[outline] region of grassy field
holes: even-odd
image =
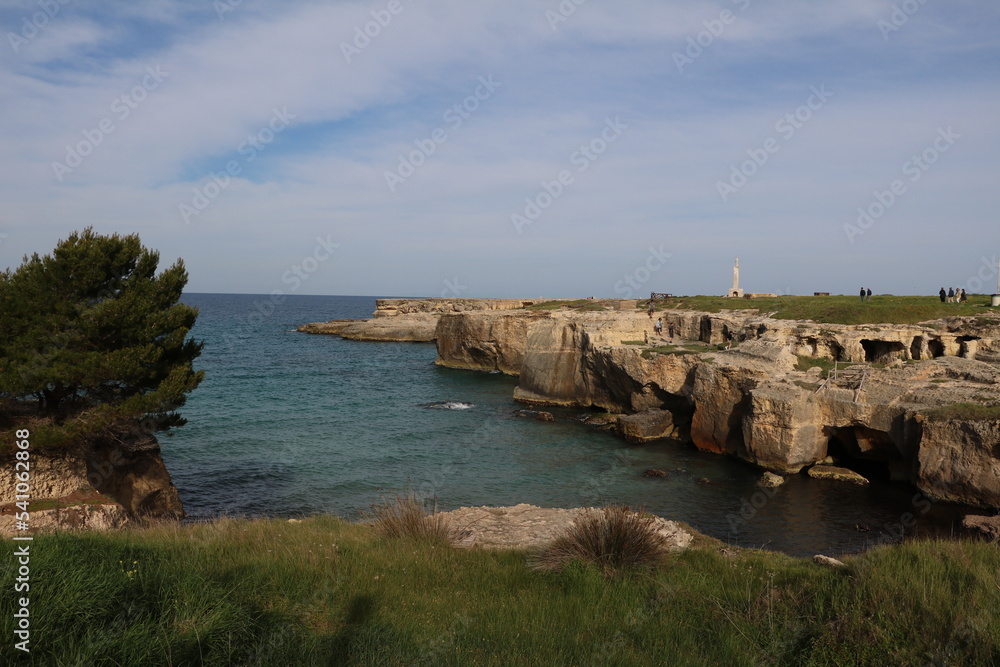
[[[754,309],[762,313],[774,313],[775,318],[795,320],[811,320],[818,323],[845,324],[909,324],[956,315],[982,315],[1000,310],[1000,308],[989,308],[989,295],[970,295],[966,304],[942,303],[938,297],[874,295],[870,302],[861,302],[859,296],[836,295],[827,297],[797,296],[743,300],[708,296],[678,297],[656,301],[656,309],[678,309],[695,310],[716,313],[724,309]],[[641,310],[648,307],[648,301],[643,301],[638,304]]]
[[[223,520],[201,525],[156,527],[106,534],[61,534],[38,537],[31,545],[31,662],[40,665],[649,665],[656,664],[795,665],[985,665],[1000,662],[1000,549],[988,543],[929,542],[877,548],[834,570],[771,553],[704,546],[672,557],[658,567],[607,578],[595,567],[574,563],[557,573],[532,569],[525,553],[455,550],[439,540],[388,539],[363,526],[321,517],[300,522]],[[0,567],[1,663],[18,664],[12,644],[15,565],[9,547]]]

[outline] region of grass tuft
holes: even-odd
[[[428,513],[421,502],[412,496],[397,495],[390,500],[372,505],[372,525],[376,532],[385,537],[450,542],[453,536],[453,531],[445,518],[436,512],[432,514]]]
[[[630,510],[628,506],[617,505],[595,510],[589,510],[564,535],[559,537],[535,559],[535,565],[539,570],[559,571],[571,562],[578,561],[597,565],[608,577],[635,568],[653,566],[660,563],[665,553],[665,539],[657,532],[657,517]]]

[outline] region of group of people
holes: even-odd
[[[658,335],[662,335],[663,331],[663,325],[662,318],[658,318],[654,325],[654,333]],[[668,322],[668,334],[672,344],[675,333],[675,326],[672,322]]]
[[[872,296],[872,289],[863,287],[860,290],[860,296],[862,302],[866,301],[870,301]]]
[[[951,303],[956,302],[961,303],[965,303],[967,299],[965,288],[955,288],[949,287],[947,292],[943,286],[939,292],[939,297],[942,303]]]

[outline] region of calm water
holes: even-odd
[[[442,510],[467,505],[507,505],[522,502],[551,507],[571,507],[619,502],[643,506],[661,516],[685,521],[707,534],[738,545],[764,547],[797,555],[845,553],[898,535],[910,512],[919,518],[921,530],[949,531],[959,508],[929,504],[908,487],[884,485],[866,487],[795,477],[770,497],[754,486],[760,473],[742,462],[703,453],[678,443],[637,446],[580,424],[581,411],[555,411],[557,422],[546,423],[515,416],[520,406],[511,399],[516,379],[500,375],[442,369],[434,365],[434,344],[367,343],[296,333],[293,328],[305,322],[370,316],[375,297],[288,296],[275,307],[265,296],[189,294],[183,300],[201,310],[193,336],[207,343],[197,365],[207,376],[181,411],[190,423],[161,439],[164,457],[189,515],[198,518],[217,514],[291,516],[328,512],[354,519],[382,495],[407,490],[438,497]],[[434,409],[427,404],[458,400],[475,406],[464,410]],[[669,471],[666,478],[643,477],[649,467]]]

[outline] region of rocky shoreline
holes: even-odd
[[[31,458],[30,497],[30,524],[32,532],[60,529],[85,529],[104,530],[118,528],[137,520],[179,520],[185,516],[178,493],[162,460],[158,443],[149,437],[141,443],[128,443],[117,440],[109,440],[90,443],[78,449],[54,453],[34,452]],[[0,477],[0,537],[19,534],[15,520],[17,511],[15,480],[12,475]]]
[[[439,366],[504,373],[519,377],[514,399],[529,405],[582,407],[607,411],[602,423],[610,422],[630,440],[647,441],[667,437],[685,439],[701,450],[738,457],[776,474],[793,474],[835,460],[841,467],[871,471],[896,481],[908,481],[932,499],[1000,509],[1000,423],[996,419],[952,418],[940,409],[958,405],[994,405],[1000,402],[1000,317],[956,317],[913,325],[838,325],[774,319],[747,309],[711,313],[683,310],[658,311],[653,318],[636,308],[635,302],[618,302],[614,311],[588,312],[563,308],[539,309],[513,305],[520,301],[423,299],[378,301],[375,317],[343,327],[338,323],[304,325],[300,330],[366,340],[416,340],[411,334],[419,325],[422,340],[436,341]],[[676,325],[676,345],[651,331],[656,316]]]

